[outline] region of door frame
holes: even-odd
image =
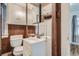
[[[53,7],[52,10],[53,10],[52,15],[52,56],[61,56],[61,3],[56,3],[51,6]]]

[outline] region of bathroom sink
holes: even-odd
[[[24,48],[23,52],[23,56],[45,56],[46,54],[46,43],[45,39],[40,39],[36,37],[31,37],[23,39],[23,48],[24,46],[23,50]]]
[[[40,36],[40,39],[36,37],[31,37],[23,39],[23,44],[24,48],[23,52],[24,50],[23,55],[25,56],[29,55],[34,56],[43,56],[48,55],[46,56],[51,56],[52,52],[51,54],[52,50],[52,46],[51,48],[52,44],[52,40],[51,36]],[[40,51],[40,52],[39,53],[39,51]]]
[[[42,36],[39,38],[44,39],[51,39],[51,36]]]
[[[40,38],[40,39],[36,37],[31,37],[23,39],[24,41],[28,41],[27,42],[32,44],[33,43],[37,43],[42,41],[46,41],[45,40],[44,38]]]

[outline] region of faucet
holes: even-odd
[[[40,36],[44,36],[44,33],[40,34],[38,35]]]
[[[37,34],[37,38],[39,38],[39,40],[41,36],[44,36],[44,33],[40,34]]]

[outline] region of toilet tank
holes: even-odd
[[[10,36],[10,43],[12,47],[14,47],[21,46],[23,37],[23,35],[14,35]]]

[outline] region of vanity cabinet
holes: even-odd
[[[23,56],[46,56],[46,43],[45,39],[40,39],[36,38],[35,37],[33,41],[33,37],[31,38],[27,38],[23,40]]]
[[[42,8],[42,15],[48,15],[46,14],[50,15],[52,12],[52,4],[50,4]]]
[[[37,21],[37,16],[39,13],[39,8],[31,4],[27,4],[27,25],[34,25]]]
[[[34,25],[36,23],[36,19],[37,15],[34,13],[28,13],[28,20],[27,18],[28,22],[27,20],[27,25]]]
[[[8,13],[8,19],[7,23],[10,24],[22,25],[26,25],[26,8],[21,6],[22,5],[16,4],[8,4],[7,10],[8,8],[7,12],[8,11],[7,15]]]

